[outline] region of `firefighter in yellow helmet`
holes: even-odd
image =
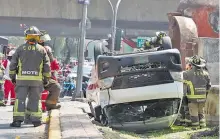
[[[191,58],[189,61],[192,66],[192,68],[184,72],[183,75],[184,80],[187,87],[185,91],[188,102],[189,112],[191,119],[193,129],[195,129],[202,128],[206,126],[204,108],[205,107],[206,95],[207,91],[209,90],[211,86],[209,74],[204,68],[206,66],[204,60],[200,57],[196,55],[196,56],[191,57]]]
[[[48,78],[50,78],[50,67],[49,58],[43,46],[39,45],[38,42],[40,39],[41,33],[37,27],[32,26],[25,31],[25,35],[26,43],[18,47],[13,55],[11,60],[10,69],[9,73],[13,83],[16,84],[16,99],[15,104],[13,110],[13,122],[9,125],[12,127],[20,127],[24,119],[25,113],[29,113],[32,124],[36,127],[41,125],[41,121],[42,113],[40,103],[41,105],[40,96],[43,89],[43,84],[48,84]],[[26,104],[25,103],[27,96],[28,98],[27,107],[25,108]]]
[[[158,32],[156,32],[156,37],[152,37],[150,40],[146,40],[144,44],[144,48],[145,50],[150,49],[157,47],[160,47],[158,46],[162,45],[162,38],[168,35],[164,32],[162,31]]]

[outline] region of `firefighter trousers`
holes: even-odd
[[[8,99],[9,93],[11,93],[11,104],[14,104],[15,98],[16,97],[14,84],[9,80],[5,80],[4,87],[4,96],[5,102],[6,104]]]
[[[191,125],[191,120],[189,112],[188,101],[187,100],[183,98],[182,103],[179,114],[175,123],[178,125],[182,125],[189,126]]]
[[[16,90],[17,96],[13,110],[13,121],[24,121],[25,114],[31,115],[30,116],[30,120],[33,122],[40,122],[42,117],[41,103],[40,99],[41,93],[43,89],[43,87],[41,86],[16,86]],[[27,107],[26,104],[26,99],[28,96]]]
[[[56,106],[56,105],[58,102],[59,97],[61,89],[59,84],[56,80],[50,79],[49,82],[49,84],[43,88],[48,91],[49,91],[49,94],[46,100],[46,106],[48,107],[52,107]]]
[[[197,127],[206,127],[205,114],[204,110],[205,106],[205,102],[201,103],[196,103],[196,102],[194,103],[190,103],[188,104],[189,108],[190,117],[191,117],[192,126]]]

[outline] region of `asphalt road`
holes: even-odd
[[[12,122],[12,111],[13,107],[11,106],[7,106],[5,107],[0,107],[0,139],[45,139],[46,135],[45,136],[46,124],[41,125],[43,126],[37,127],[33,127],[33,125],[24,125],[23,123],[21,128],[13,128],[8,125]],[[45,118],[46,115],[47,114],[43,114]]]

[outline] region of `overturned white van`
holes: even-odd
[[[182,78],[182,70],[180,52],[176,49],[169,49],[167,50],[148,52],[150,51],[143,51],[135,53],[110,56],[106,56],[102,55],[98,56],[96,63],[96,70],[93,71],[92,75],[94,75],[89,82],[89,86],[87,89],[87,97],[92,113],[96,120],[100,120],[102,124],[107,125],[113,128],[134,131],[157,129],[169,127],[174,123],[177,117],[180,107],[183,94],[183,83],[179,82]],[[97,80],[95,80],[96,76],[97,74]]]

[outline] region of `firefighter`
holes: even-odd
[[[182,104],[183,108],[183,115],[182,119],[184,123],[185,126],[191,126],[192,124],[191,117],[190,116],[188,104],[188,100],[186,95],[184,95]],[[192,64],[188,62],[187,61],[186,67],[186,71],[188,71],[192,69]],[[187,93],[187,86],[184,86],[184,91],[186,91],[186,92],[183,93],[186,94]],[[183,74],[185,74],[184,72]]]
[[[145,50],[150,49],[154,49],[152,48],[158,47],[162,45],[162,39],[160,39],[164,37],[168,35],[164,32],[162,31],[160,32],[156,32],[156,37],[152,37],[150,40],[146,40],[144,44],[144,48]]]
[[[187,87],[186,90],[186,97],[188,102],[189,112],[192,124],[191,122],[191,124],[194,130],[195,129],[202,128],[206,126],[204,109],[206,98],[206,93],[209,89],[211,86],[209,75],[207,71],[205,69],[204,71],[205,64],[199,56],[193,56],[189,61],[192,66],[193,67],[189,70],[184,72],[183,75],[184,80]]]
[[[11,105],[14,105],[15,99],[15,87],[11,80],[9,76],[9,67],[12,56],[15,52],[15,50],[12,50],[8,53],[7,58],[7,59],[3,61],[3,63],[2,64],[5,70],[4,71],[4,76],[3,76],[5,81],[4,84],[4,94],[5,104],[7,104],[7,102],[9,94],[10,92],[11,96],[10,100]]]
[[[43,85],[48,85],[48,79],[51,77],[50,72],[50,67],[49,58],[45,50],[42,46],[37,43],[40,39],[41,33],[37,27],[33,26],[24,31],[25,35],[26,43],[18,47],[15,52],[12,58],[10,65],[10,77],[13,83],[16,84],[16,99],[15,104],[13,110],[13,122],[9,125],[12,127],[20,127],[22,122],[24,121],[24,117],[26,113],[29,113],[32,124],[36,127],[41,125],[42,112],[41,110],[40,95],[43,90]],[[26,97],[28,97],[28,101],[25,109],[25,105]],[[16,76],[17,73],[17,78]]]
[[[58,109],[62,106],[58,104],[57,105],[60,94],[61,89],[59,83],[57,82],[56,75],[55,75],[57,71],[59,71],[60,68],[58,63],[56,59],[53,57],[52,50],[48,45],[48,44],[51,40],[50,36],[45,31],[41,31],[41,32],[43,35],[38,43],[43,46],[45,48],[50,60],[50,64],[51,72],[52,75],[50,79],[49,80],[49,84],[46,86],[44,86],[44,89],[49,91],[49,94],[46,100],[45,106],[46,106],[48,111],[52,109]]]
[[[180,110],[180,112],[178,116],[176,122],[175,120],[175,125],[186,126],[191,126],[191,120],[189,112],[188,104],[188,100],[186,96],[187,95],[184,95],[182,100],[182,104]],[[187,62],[186,65],[186,70],[191,70],[192,66],[191,64]],[[186,87],[188,86],[184,86],[184,91],[188,89]]]

